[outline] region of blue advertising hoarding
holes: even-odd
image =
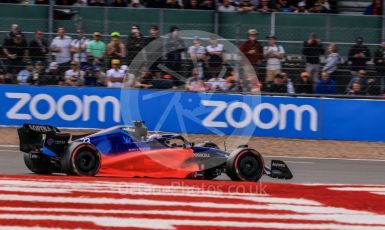
[[[368,100],[351,100],[312,98],[279,97],[252,95],[241,95],[237,94],[180,92],[132,89],[81,88],[61,87],[12,86],[2,85],[0,89],[0,125],[16,126],[25,123],[51,124],[60,127],[83,128],[104,128],[124,124],[131,125],[131,120],[144,120],[150,130],[156,130],[176,132],[229,135],[264,136],[298,138],[385,141],[384,125],[380,120],[385,114],[385,102]]]

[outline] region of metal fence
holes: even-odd
[[[31,39],[35,30],[42,30],[48,35],[49,41],[54,36],[56,28],[65,26],[67,33],[75,33],[77,28],[81,28],[88,34],[99,30],[104,36],[104,41],[108,42],[110,33],[117,30],[123,35],[129,34],[130,28],[133,24],[139,24],[145,36],[152,25],[158,25],[161,34],[166,34],[171,26],[177,26],[183,30],[198,30],[216,33],[222,37],[229,40],[238,45],[246,38],[246,34],[249,29],[254,28],[260,32],[259,40],[265,43],[265,36],[272,34],[276,35],[280,44],[284,47],[288,56],[301,56],[302,42],[307,39],[309,33],[315,33],[325,45],[332,42],[337,43],[339,53],[342,58],[342,63],[346,61],[348,50],[354,43],[355,38],[359,36],[364,37],[366,45],[370,48],[372,55],[380,42],[384,33],[383,18],[379,16],[355,16],[349,15],[313,14],[274,13],[270,14],[252,13],[222,13],[214,11],[202,11],[159,9],[136,9],[128,8],[49,6],[0,4],[0,23],[1,40],[12,24],[18,24],[26,35],[27,39]],[[345,79],[338,83],[342,87],[351,77],[349,71],[342,64],[341,73]],[[74,16],[66,18],[57,16],[57,10],[66,10]],[[287,66],[285,67],[295,70],[297,75],[304,67],[299,65],[294,68]],[[377,76],[371,61],[369,71],[370,75]]]

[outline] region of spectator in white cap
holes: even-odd
[[[308,8],[306,2],[307,1],[301,1],[299,2],[298,2],[297,6],[294,12],[297,13],[308,13]]]

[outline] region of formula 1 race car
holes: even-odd
[[[65,173],[69,175],[96,176],[113,176],[171,178],[213,179],[225,172],[232,180],[245,181],[257,181],[265,174],[273,178],[290,179],[294,176],[285,163],[279,160],[271,160],[271,167],[265,166],[263,157],[255,150],[246,145],[240,146],[230,153],[223,151],[213,142],[207,142],[196,144],[189,142],[180,134],[162,133],[152,133],[148,132],[142,121],[135,121],[133,126],[118,126],[96,132],[80,135],[73,135],[69,133],[61,132],[58,128],[48,125],[24,124],[18,131],[20,142],[20,149],[24,154],[24,161],[29,170],[38,174]]]

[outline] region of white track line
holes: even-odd
[[[0,149],[0,152],[15,152],[20,153],[20,151],[18,150],[4,150]]]
[[[315,164],[315,162],[305,161],[285,161],[285,163],[300,164]]]
[[[17,148],[20,147],[18,146],[20,145],[0,145],[0,149],[2,147]]]

